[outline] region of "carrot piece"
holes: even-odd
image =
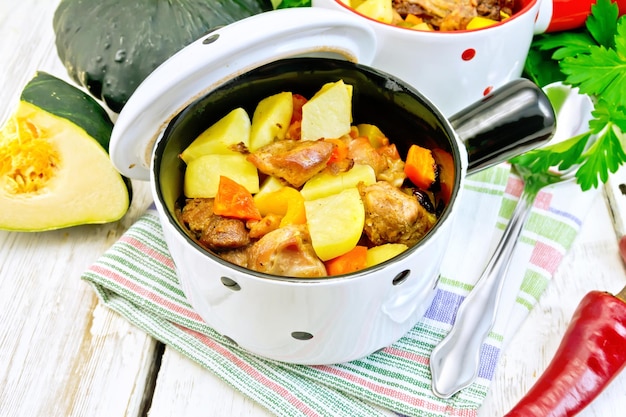
[[[367,264],[367,247],[358,245],[353,248],[353,249],[346,253],[325,262],[325,264],[328,275],[339,275],[354,272],[365,268]]]
[[[245,187],[225,176],[220,176],[217,193],[214,200],[214,213],[222,216],[247,220],[260,220],[262,217],[254,202],[252,195]]]
[[[407,15],[404,20],[405,20],[405,22],[415,25],[416,24],[423,23],[423,19],[413,14],[407,14]]]
[[[451,154],[448,152],[440,148],[436,148],[432,150],[433,156],[439,168],[439,178],[441,190],[441,196],[446,204],[449,202],[454,185],[455,177],[454,162]]]
[[[408,178],[418,187],[424,190],[428,190],[436,180],[436,162],[430,149],[424,148],[413,143],[409,149],[405,163],[404,171]]]
[[[348,154],[348,147],[344,141],[340,139],[323,139],[327,142],[333,143],[335,146],[332,151],[331,156],[327,164],[339,162],[347,158]]]

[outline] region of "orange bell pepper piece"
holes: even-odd
[[[436,172],[437,166],[431,150],[415,144],[413,144],[409,149],[405,163],[404,171],[408,178],[418,187],[424,190],[428,190],[432,186],[436,179]]]
[[[365,268],[367,263],[367,247],[358,245],[353,248],[353,249],[346,253],[325,262],[325,264],[328,275],[339,275],[354,272]]]
[[[220,176],[217,193],[214,200],[214,213],[218,215],[245,220],[259,220],[262,218],[260,213],[256,206],[252,195],[245,187],[225,176]]]
[[[348,146],[343,140],[339,139],[324,139],[324,141],[332,143],[335,145],[331,154],[331,156],[327,164],[339,162],[347,158],[348,154]]]
[[[289,224],[306,224],[306,216],[304,203],[304,199],[300,192],[294,188],[286,186],[278,190],[256,195],[254,199],[257,207],[259,208],[261,215],[265,216],[270,213],[283,216],[280,222],[280,228]]]

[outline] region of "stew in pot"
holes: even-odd
[[[340,80],[323,85],[310,99],[291,91],[268,96],[259,102],[251,118],[243,108],[235,108],[198,136],[180,155],[185,164],[183,203],[177,208],[177,214],[189,233],[199,244],[229,262],[264,273],[296,277],[317,277],[346,274],[384,262],[419,242],[434,225],[451,197],[454,172],[452,157],[448,151],[412,144],[404,157],[379,128],[372,124],[352,124],[352,86]]]

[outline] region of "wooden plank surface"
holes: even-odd
[[[92,288],[79,278],[84,270],[115,242],[151,201],[146,184],[137,184],[132,208],[123,221],[108,225],[79,227],[43,233],[18,233],[0,232],[0,373],[0,416],[90,416],[115,417],[142,415],[149,404],[152,391],[153,366],[158,349],[155,341],[100,304]],[[57,0],[7,0],[0,2],[0,124],[12,113],[22,88],[37,70],[44,70],[67,80],[66,73],[56,54],[52,29],[52,17]],[[143,396],[147,388],[150,396]]]
[[[147,184],[134,182],[135,196],[131,210],[122,221],[111,225],[77,227],[60,231],[33,234],[0,232],[0,412],[0,416],[131,416],[148,415],[152,417],[181,416],[265,416],[267,412],[204,369],[167,347],[164,351],[153,397],[151,389],[161,351],[158,343],[100,304],[91,288],[79,278],[81,273],[121,236],[151,202]],[[539,303],[504,354],[489,396],[479,413],[480,417],[501,417],[530,387],[550,360],[578,302],[589,290],[598,289],[616,292],[626,283],[626,272],[617,254],[616,236],[612,224],[612,213],[622,230],[626,212],[624,197],[619,186],[626,181],[626,173],[623,169],[610,183],[606,197],[598,199],[584,225],[583,230]],[[51,24],[52,15],[58,1],[44,0],[0,1],[0,87],[0,123],[8,118],[23,86],[38,68],[66,78],[66,73],[56,55]],[[581,413],[581,417],[604,417],[626,408],[626,373],[622,373],[592,405]]]

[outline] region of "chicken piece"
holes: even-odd
[[[423,18],[427,16],[427,11],[421,6],[415,2],[411,0],[392,0],[392,6],[395,11],[403,18],[410,14]]]
[[[244,247],[238,248],[230,250],[226,250],[218,253],[219,257],[227,261],[242,267],[248,268],[248,253],[250,246],[246,246]]]
[[[470,8],[474,10],[475,0],[409,0],[410,3],[416,4],[423,8],[430,15],[442,18],[458,10]]]
[[[404,171],[405,162],[401,159],[393,159],[387,158],[388,164],[388,168],[377,175],[377,180],[383,180],[398,188],[402,186],[406,178],[406,175]]]
[[[283,216],[273,213],[269,213],[260,220],[258,221],[248,221],[247,226],[250,230],[250,234],[249,234],[252,239],[256,239],[260,238],[266,234],[278,228],[283,217]]]
[[[180,218],[187,226],[192,233],[199,235],[205,227],[206,228],[213,215],[213,199],[205,198],[195,198],[191,199],[187,199],[180,213]]]
[[[380,181],[367,186],[359,185],[359,191],[365,207],[365,221],[364,232],[375,246],[387,243],[403,243],[409,246],[416,244],[434,225],[436,221],[436,216],[430,213],[420,205],[416,197],[406,194],[400,189],[393,186],[385,181]]]
[[[250,241],[248,230],[246,229],[244,221],[238,219],[221,217],[216,215],[209,224],[202,232],[199,238],[199,242],[206,247],[212,250],[218,251],[226,249],[237,248],[248,245]]]
[[[306,181],[325,168],[336,145],[322,140],[314,141],[286,140],[280,140],[267,145],[260,148],[248,156],[248,160],[258,168],[263,173],[284,179],[287,182],[294,187],[298,188],[303,185]]]
[[[501,1],[499,0],[480,0],[476,6],[476,11],[478,16],[480,16],[494,20],[498,21],[502,18],[500,17]]]
[[[227,218],[214,214],[213,209],[214,199],[202,198],[188,199],[181,213],[181,219],[195,236],[199,243],[211,250],[220,251],[226,249],[238,248],[250,244],[250,239],[249,234],[244,222],[238,219]]]
[[[443,17],[439,26],[439,31],[449,31],[464,30],[472,19],[477,16],[476,8],[469,4],[460,4]]]
[[[377,177],[382,172],[388,168],[387,159],[374,148],[366,137],[357,137],[348,142],[348,153],[347,158],[352,160],[355,164],[368,165],[372,167]]]
[[[500,10],[510,16],[513,16],[516,0],[500,0],[499,2]]]
[[[268,233],[250,247],[248,251],[248,267],[257,271],[275,275],[297,277],[322,277],[327,275],[324,264],[315,253],[306,226],[302,225],[289,225],[275,230]]]

